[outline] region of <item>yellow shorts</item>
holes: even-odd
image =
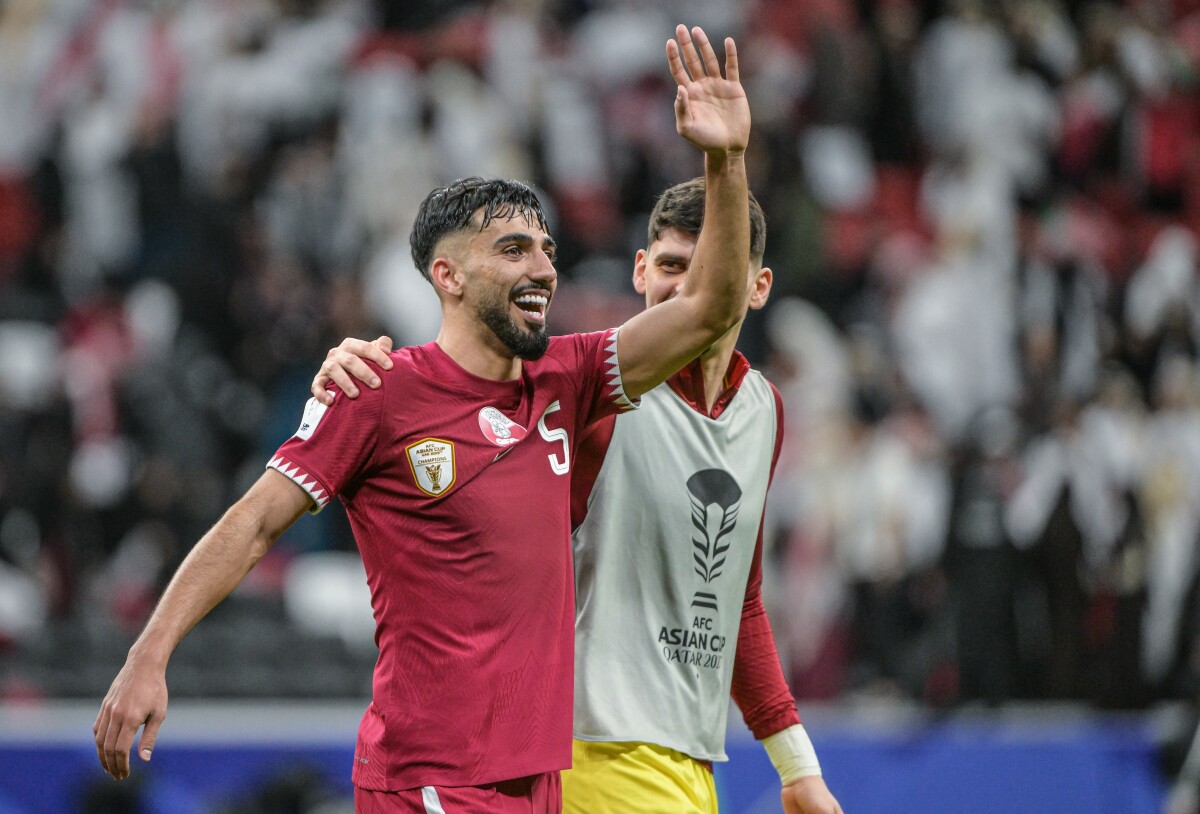
[[[563,814],[718,814],[717,795],[712,770],[705,764],[674,750],[647,743],[588,742],[575,740],[573,744],[573,768],[562,773]]]

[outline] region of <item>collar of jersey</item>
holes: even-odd
[[[524,366],[531,363],[527,361],[523,362],[522,376],[512,380],[499,381],[481,377],[466,370],[434,341],[423,346],[428,355],[435,374],[448,374],[453,380],[454,387],[467,389],[476,394],[494,398],[498,396],[518,396],[523,388]]]
[[[706,409],[705,389],[702,366],[699,357],[667,380],[671,389],[695,411],[712,419],[719,418],[736,394],[740,385],[751,368],[750,364],[741,353],[735,349],[723,379],[723,389],[715,401],[711,412]]]

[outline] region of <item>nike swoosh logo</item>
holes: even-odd
[[[493,462],[496,462],[506,455],[511,451],[513,447],[510,447],[500,452],[494,457]]]

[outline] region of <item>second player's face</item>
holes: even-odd
[[[639,251],[635,262],[634,281],[635,289],[646,297],[646,307],[652,307],[675,297],[683,287],[696,248],[697,236],[674,228],[667,228],[647,249]],[[771,271],[753,260],[747,270],[747,296],[743,308],[743,317],[745,309],[757,309],[764,306],[769,295],[772,279]]]
[[[660,235],[638,259],[639,272],[635,272],[635,285],[640,292],[645,294],[647,307],[651,307],[674,297],[682,287],[696,246],[696,236],[670,227]]]
[[[556,256],[556,244],[534,219],[516,213],[508,218],[497,218],[471,240],[472,289],[471,304],[476,315],[514,356],[531,360],[539,358],[545,353],[549,340],[546,322],[549,306],[557,284],[557,275],[553,264]]]

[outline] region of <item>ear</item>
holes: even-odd
[[[643,295],[646,293],[646,285],[645,274],[647,262],[647,252],[643,249],[639,249],[636,254],[635,259],[635,266],[633,274],[633,283],[636,293]]]
[[[436,290],[441,294],[456,298],[462,296],[464,277],[463,271],[459,265],[447,257],[438,257],[433,260],[430,269],[431,278]]]
[[[753,288],[751,294],[749,305],[750,309],[754,310],[758,310],[764,307],[768,299],[772,285],[773,279],[773,273],[771,269],[767,267],[763,267],[756,272],[753,282]]]

